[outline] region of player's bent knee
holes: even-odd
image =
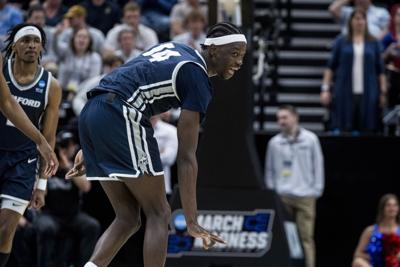
[[[140,217],[134,219],[130,218],[126,218],[116,217],[115,222],[116,220],[116,223],[120,229],[130,235],[131,235],[137,232],[141,226],[141,221]]]
[[[147,220],[148,221],[156,220],[156,221],[164,224],[168,224],[170,220],[171,216],[171,210],[168,204],[164,208],[148,214],[146,214]]]

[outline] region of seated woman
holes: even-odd
[[[378,209],[377,220],[376,224],[367,227],[363,232],[361,236],[357,247],[354,256],[352,267],[386,267],[397,266],[400,254],[400,225],[399,202],[397,196],[391,194],[387,194],[382,196],[379,202]],[[390,252],[396,255],[387,255],[387,245],[390,245]],[[396,265],[392,265],[388,262],[392,259]],[[393,240],[397,240],[397,245],[393,245]]]

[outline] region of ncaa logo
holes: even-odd
[[[184,215],[181,213],[179,213],[175,215],[174,221],[175,229],[181,231],[182,231],[186,230],[186,226],[187,227]]]
[[[46,83],[44,82],[46,81],[40,80],[38,84],[38,85],[40,88],[44,88]]]

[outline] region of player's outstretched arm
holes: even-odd
[[[2,72],[0,72],[0,109],[3,114],[20,130],[29,138],[34,141],[37,145],[40,153],[45,160],[45,165],[44,169],[46,174],[50,175],[55,174],[58,167],[58,163],[57,158],[51,147],[48,143],[44,137],[39,131],[32,123],[27,116],[21,107],[12,96],[6,82]],[[3,66],[3,61],[1,55],[0,56],[0,66]]]
[[[178,179],[180,196],[189,234],[194,237],[203,239],[203,247],[207,249],[213,246],[216,242],[225,243],[221,238],[209,232],[197,224],[197,209],[196,190],[197,172],[198,170],[196,156],[196,151],[198,142],[199,126],[199,113],[183,109],[180,116],[177,129],[178,133],[178,154],[177,158],[178,170]]]

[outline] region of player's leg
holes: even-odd
[[[20,219],[29,204],[35,180],[36,166],[36,161],[30,161],[30,159],[37,158],[37,150],[36,149],[14,152],[0,152],[0,170],[1,176],[0,180],[1,184],[0,191],[0,199],[1,203],[0,210],[0,267],[2,267],[6,264],[8,256],[11,251],[14,235]]]
[[[165,191],[164,180],[163,176],[151,176],[145,175],[137,179],[125,179],[124,182],[138,201],[146,216],[146,227],[143,251],[144,261],[144,267],[164,267],[167,249],[168,229],[168,224],[171,212],[170,207],[167,201]]]
[[[121,247],[129,238],[132,235],[140,228],[140,208],[138,203],[127,188],[122,182],[100,182],[115,212],[116,216],[114,220],[100,238],[97,243],[90,261],[97,265],[99,267],[107,266]]]
[[[2,198],[1,202],[0,217],[0,267],[4,267],[6,265],[9,255],[11,252],[12,244],[16,229],[18,225],[18,222],[27,206],[27,204],[21,203],[17,201]]]

